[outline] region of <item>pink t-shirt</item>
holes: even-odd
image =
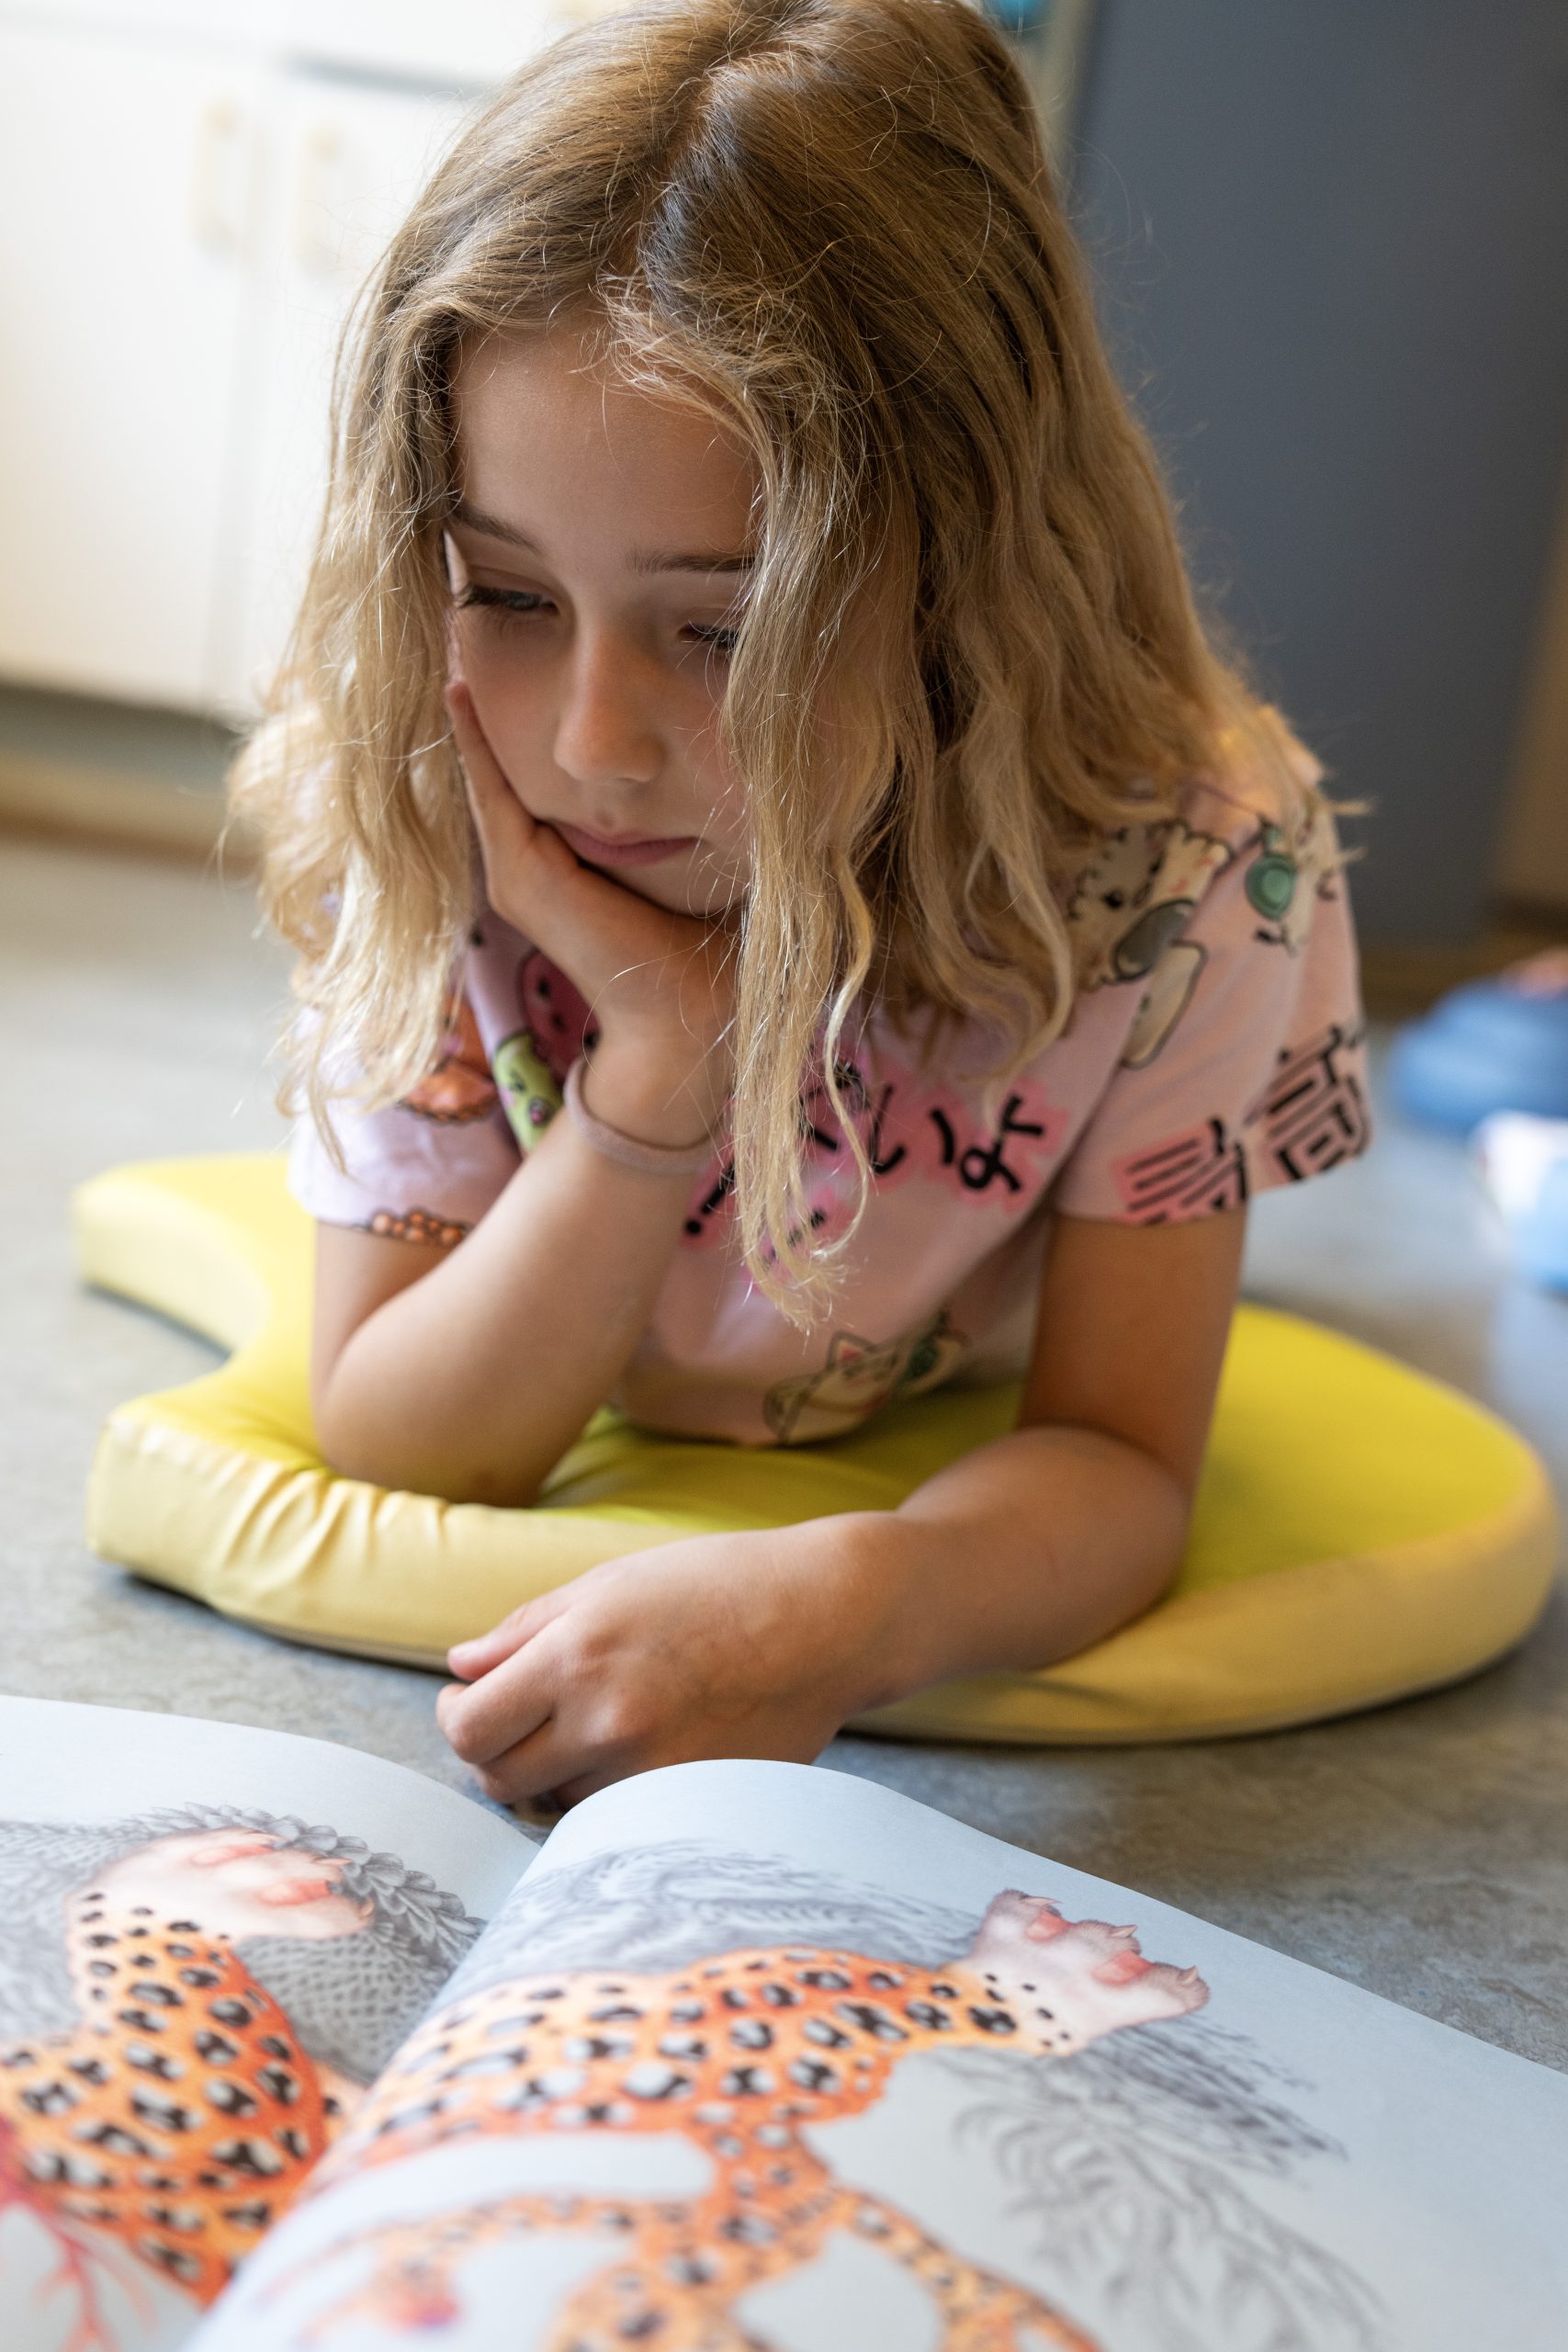
[[[874,1187],[830,1319],[802,1334],[757,1291],[738,1254],[730,1165],[722,1149],[693,1182],[686,1222],[642,1340],[610,1402],[631,1419],[664,1431],[761,1443],[802,1442],[851,1430],[888,1401],[951,1382],[976,1385],[1021,1375],[1030,1360],[1050,1213],[1138,1224],[1201,1218],[1354,1158],[1369,1141],[1364,1041],[1350,912],[1326,814],[1290,839],[1258,812],[1270,803],[1236,781],[1190,786],[1179,817],[1110,834],[1084,867],[1068,909],[1081,986],[1066,1029],[1005,1089],[994,1118],[984,1116],[980,1077],[991,1043],[977,1028],[953,1033],[930,1068],[872,1005],[850,1042],[855,1115],[874,1168]],[[460,1242],[512,1178],[571,1061],[594,1035],[588,1009],[569,979],[492,911],[476,925],[461,978],[462,1013],[435,1071],[404,1102],[367,1114],[341,1102],[332,1113],[346,1170],[336,1170],[308,1117],[298,1123],[290,1156],[291,1190],[316,1218],[392,1235]],[[813,1215],[820,1226],[840,1228],[854,1196],[853,1160],[819,1090],[809,1097]]]

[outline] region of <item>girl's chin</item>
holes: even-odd
[[[660,885],[632,873],[615,876],[618,883],[672,913],[716,924],[739,910],[744,899],[744,887],[739,883],[713,884],[706,888],[682,887],[680,883]]]
[[[685,864],[679,860],[654,866],[597,869],[619,887],[671,913],[715,923],[739,910],[748,887],[743,879],[716,873],[699,858]]]

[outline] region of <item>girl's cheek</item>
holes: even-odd
[[[732,775],[726,775],[715,798],[710,823],[706,830],[716,862],[721,860],[726,871],[745,884],[750,881],[753,863],[750,829],[742,785]]]
[[[503,775],[513,781],[532,763],[528,747],[538,732],[534,702],[514,662],[498,660],[493,650],[475,640],[473,633],[458,630],[457,642],[462,674],[469,689],[479,727]]]
[[[452,616],[451,638],[463,673],[474,689],[493,699],[504,693],[509,682],[516,680],[517,662],[498,642],[495,628],[486,628],[480,616],[457,611]]]
[[[689,912],[713,919],[732,911],[744,899],[750,884],[752,871],[750,855],[744,838],[730,838],[728,833],[709,832],[705,851],[691,878]]]

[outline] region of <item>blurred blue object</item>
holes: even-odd
[[[1469,1133],[1485,1115],[1508,1109],[1548,1118],[1568,1118],[1568,991],[1530,993],[1495,978],[1466,984],[1443,998],[1424,1019],[1406,1027],[1394,1043],[1390,1068],[1390,1086],[1395,1104],[1411,1118],[1455,1132]]]
[[[1545,1172],[1534,1204],[1512,1225],[1511,1237],[1515,1261],[1525,1277],[1552,1289],[1568,1292],[1568,1158],[1554,1162]]]
[[[1050,0],[987,0],[987,11],[1005,30],[1015,35],[1032,34],[1043,24],[1050,12]]]

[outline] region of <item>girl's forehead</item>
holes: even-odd
[[[511,537],[541,538],[547,516],[583,526],[618,520],[627,528],[701,530],[692,548],[730,551],[742,547],[756,487],[756,462],[739,436],[711,412],[627,382],[615,364],[600,357],[580,331],[563,327],[492,336],[464,354],[453,374],[459,460],[459,527],[473,528],[476,515],[511,527]]]

